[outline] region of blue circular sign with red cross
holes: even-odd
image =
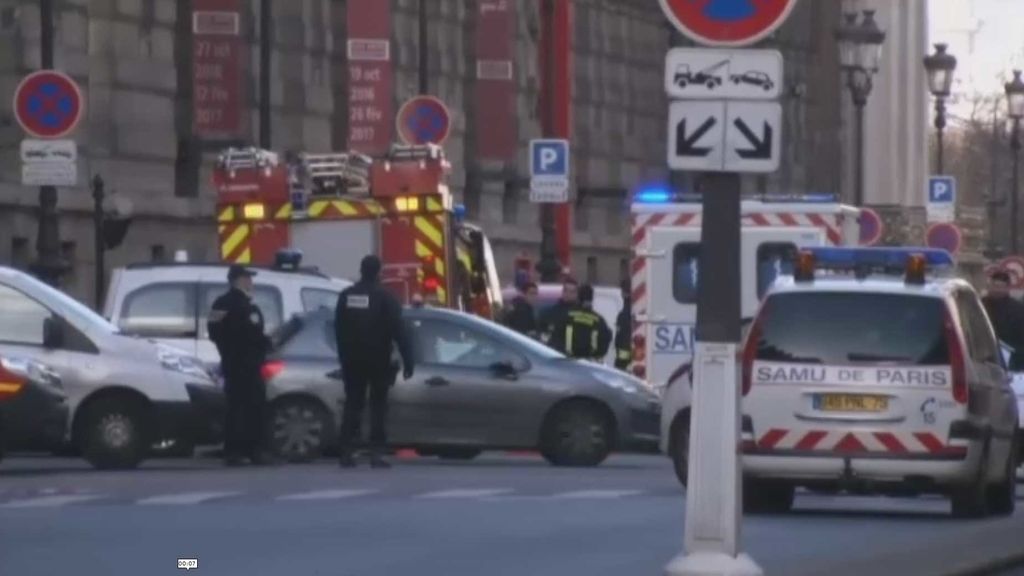
[[[669,20],[685,35],[700,44],[711,46],[736,47],[749,45],[763,39],[774,31],[787,19],[797,0],[660,0],[662,8]]]
[[[400,109],[397,116],[397,132],[404,143],[417,145],[430,144],[440,145],[447,139],[451,125],[451,117],[447,107],[440,99],[430,96],[417,96],[407,101]]]
[[[874,246],[880,241],[883,235],[883,223],[878,213],[869,208],[862,208],[859,220],[860,231],[859,238],[860,245],[865,246]]]
[[[962,244],[962,235],[959,229],[956,225],[948,223],[937,223],[932,225],[927,229],[926,236],[926,243],[928,247],[933,248],[943,249],[954,255],[958,253]]]
[[[34,137],[54,139],[67,135],[75,128],[82,116],[83,108],[81,92],[75,81],[63,73],[50,70],[42,70],[30,74],[23,79],[15,91],[13,106],[17,121],[26,132]]]

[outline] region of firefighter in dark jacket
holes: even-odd
[[[561,299],[541,315],[538,328],[542,338],[546,342],[551,345],[553,337],[553,332],[556,325],[564,324],[567,321],[568,313],[577,306],[578,298],[578,284],[573,278],[566,278],[563,282]]]
[[[520,294],[514,298],[509,309],[504,318],[504,324],[509,328],[521,334],[534,338],[539,337],[538,323],[534,306],[538,295],[538,287],[536,283],[528,282],[520,287]]]
[[[1019,365],[1024,356],[1024,304],[1012,297],[1009,292],[1010,278],[1009,274],[1003,271],[996,271],[990,276],[987,293],[982,301],[998,339],[1016,350],[1011,362],[1014,366]]]
[[[551,347],[572,358],[592,360],[601,362],[607,353],[612,339],[612,333],[606,321],[593,310],[594,290],[590,285],[583,285],[578,292],[579,303],[568,311],[552,330]]]
[[[270,341],[264,332],[264,320],[262,312],[251,300],[254,272],[240,265],[231,265],[228,274],[229,290],[215,300],[208,315],[208,334],[217,347],[221,360],[221,368],[225,381],[226,410],[224,458],[228,466],[244,465],[244,458],[248,458],[253,464],[269,463],[273,460],[266,451],[266,385],[261,376],[261,368],[270,349]]]
[[[406,381],[413,376],[413,361],[411,348],[403,325],[401,305],[393,295],[380,285],[379,278],[381,267],[381,259],[371,255],[361,261],[361,280],[341,293],[336,307],[335,326],[338,352],[345,389],[343,418],[339,438],[339,462],[342,467],[352,467],[356,465],[352,454],[353,442],[360,436],[362,415],[368,396],[370,408],[370,463],[373,468],[387,468],[391,466],[382,458],[386,440],[386,418],[389,387],[396,381],[396,372],[392,357],[393,350],[397,347]]]
[[[614,343],[615,347],[615,367],[620,370],[627,370],[632,360],[633,351],[631,345],[632,321],[631,301],[628,283],[624,283],[622,287],[623,308],[619,313],[616,320],[616,331]]]

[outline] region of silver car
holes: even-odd
[[[473,316],[442,309],[407,309],[404,318],[410,333],[417,362],[414,378],[404,382],[400,377],[390,392],[389,443],[394,447],[412,448],[421,453],[468,460],[486,449],[538,449],[551,464],[569,466],[596,466],[614,449],[657,448],[660,400],[644,383],[628,375],[594,364],[574,361],[508,329]],[[273,446],[280,455],[292,461],[311,460],[334,445],[344,393],[339,377],[332,312],[324,310],[293,318],[274,335],[276,349],[263,369],[272,403],[271,422]]]

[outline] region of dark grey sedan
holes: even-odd
[[[390,393],[389,442],[395,448],[412,448],[421,453],[468,460],[487,449],[539,450],[550,463],[568,466],[596,466],[615,449],[648,449],[658,446],[660,399],[642,382],[630,376],[595,364],[573,361],[536,342],[496,324],[469,315],[441,309],[406,309],[405,317],[417,362],[414,379],[396,382]],[[270,431],[275,451],[290,461],[310,461],[334,446],[344,394],[338,371],[332,312],[322,310],[291,319],[274,334],[275,349],[263,370],[271,403]]]

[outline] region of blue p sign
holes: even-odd
[[[946,204],[951,205],[955,203],[956,199],[956,182],[954,177],[948,176],[936,176],[929,178],[929,196],[928,200],[930,204]]]
[[[531,176],[552,176],[567,177],[569,170],[569,144],[567,140],[532,140],[530,144],[531,160]]]

